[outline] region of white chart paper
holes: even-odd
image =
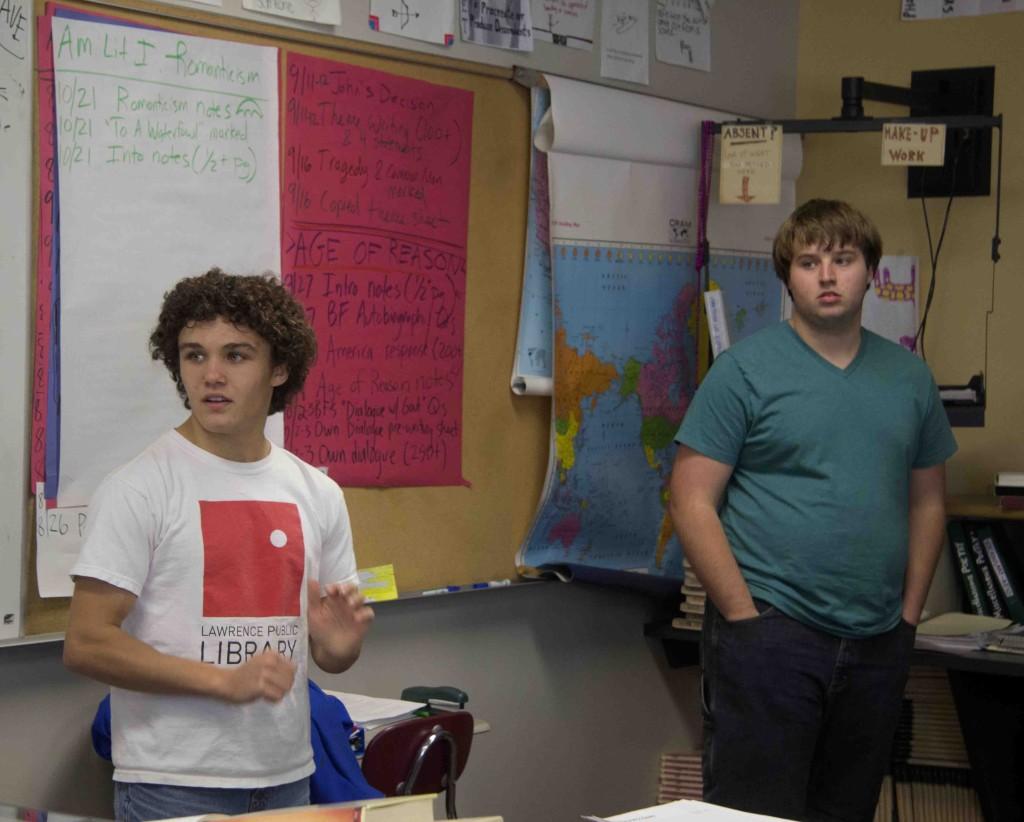
[[[147,344],[164,293],[183,277],[201,274],[215,265],[235,274],[278,270],[280,250],[279,231],[277,49],[76,20],[56,19],[53,31],[58,106],[60,175],[61,403],[59,506],[84,505],[103,475],[137,454],[164,431],[188,416],[163,365],[150,361]]]
[[[524,252],[524,273],[516,347],[511,384],[512,391],[518,395],[551,395],[553,386],[552,373],[553,364],[552,327],[553,316],[547,155],[534,146],[532,137],[536,132],[550,105],[549,90],[535,87],[531,89],[531,151],[529,196],[527,214],[527,233]]]
[[[535,145],[549,154],[551,241],[601,239],[692,247],[696,245],[696,196],[699,167],[700,121],[732,119],[726,113],[545,74],[552,96],[552,106],[539,127]],[[768,253],[779,225],[795,206],[795,182],[800,172],[802,154],[798,135],[787,135],[783,141],[781,203],[752,209],[742,205],[721,205],[713,197],[708,220],[709,239],[714,249]],[[593,202],[604,203],[602,210],[590,207]],[[713,179],[712,191],[717,191],[717,179]]]

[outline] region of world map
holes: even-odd
[[[667,513],[668,487],[675,450],[673,439],[696,387],[696,315],[697,277],[692,253],[662,248],[574,243],[554,245],[554,415],[549,473],[536,519],[518,558],[523,571],[579,566],[683,578],[681,550]]]

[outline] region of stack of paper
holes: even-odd
[[[589,822],[685,822],[689,820],[700,820],[700,822],[753,822],[757,820],[778,820],[782,818],[751,813],[688,799],[675,802],[608,817],[601,817],[590,815],[580,817]]]
[[[982,649],[993,640],[993,635],[1010,627],[1012,623],[1010,619],[983,616],[956,612],[951,612],[940,615],[921,623],[918,627],[915,645],[917,649],[944,651],[950,653],[966,653]]]
[[[412,716],[414,712],[424,707],[422,703],[414,702],[398,699],[382,698],[325,689],[325,693],[335,697],[343,702],[353,722],[369,730]]]

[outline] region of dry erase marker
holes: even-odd
[[[511,586],[511,579],[504,579],[492,581],[475,583],[470,587],[473,589],[484,589]]]
[[[457,592],[461,590],[460,586],[454,585],[450,585],[441,588],[426,590],[422,592],[422,596],[429,596]]]

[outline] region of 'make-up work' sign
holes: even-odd
[[[945,124],[926,124],[884,123],[882,133],[882,154],[881,161],[883,166],[940,166],[944,165],[946,130]]]

